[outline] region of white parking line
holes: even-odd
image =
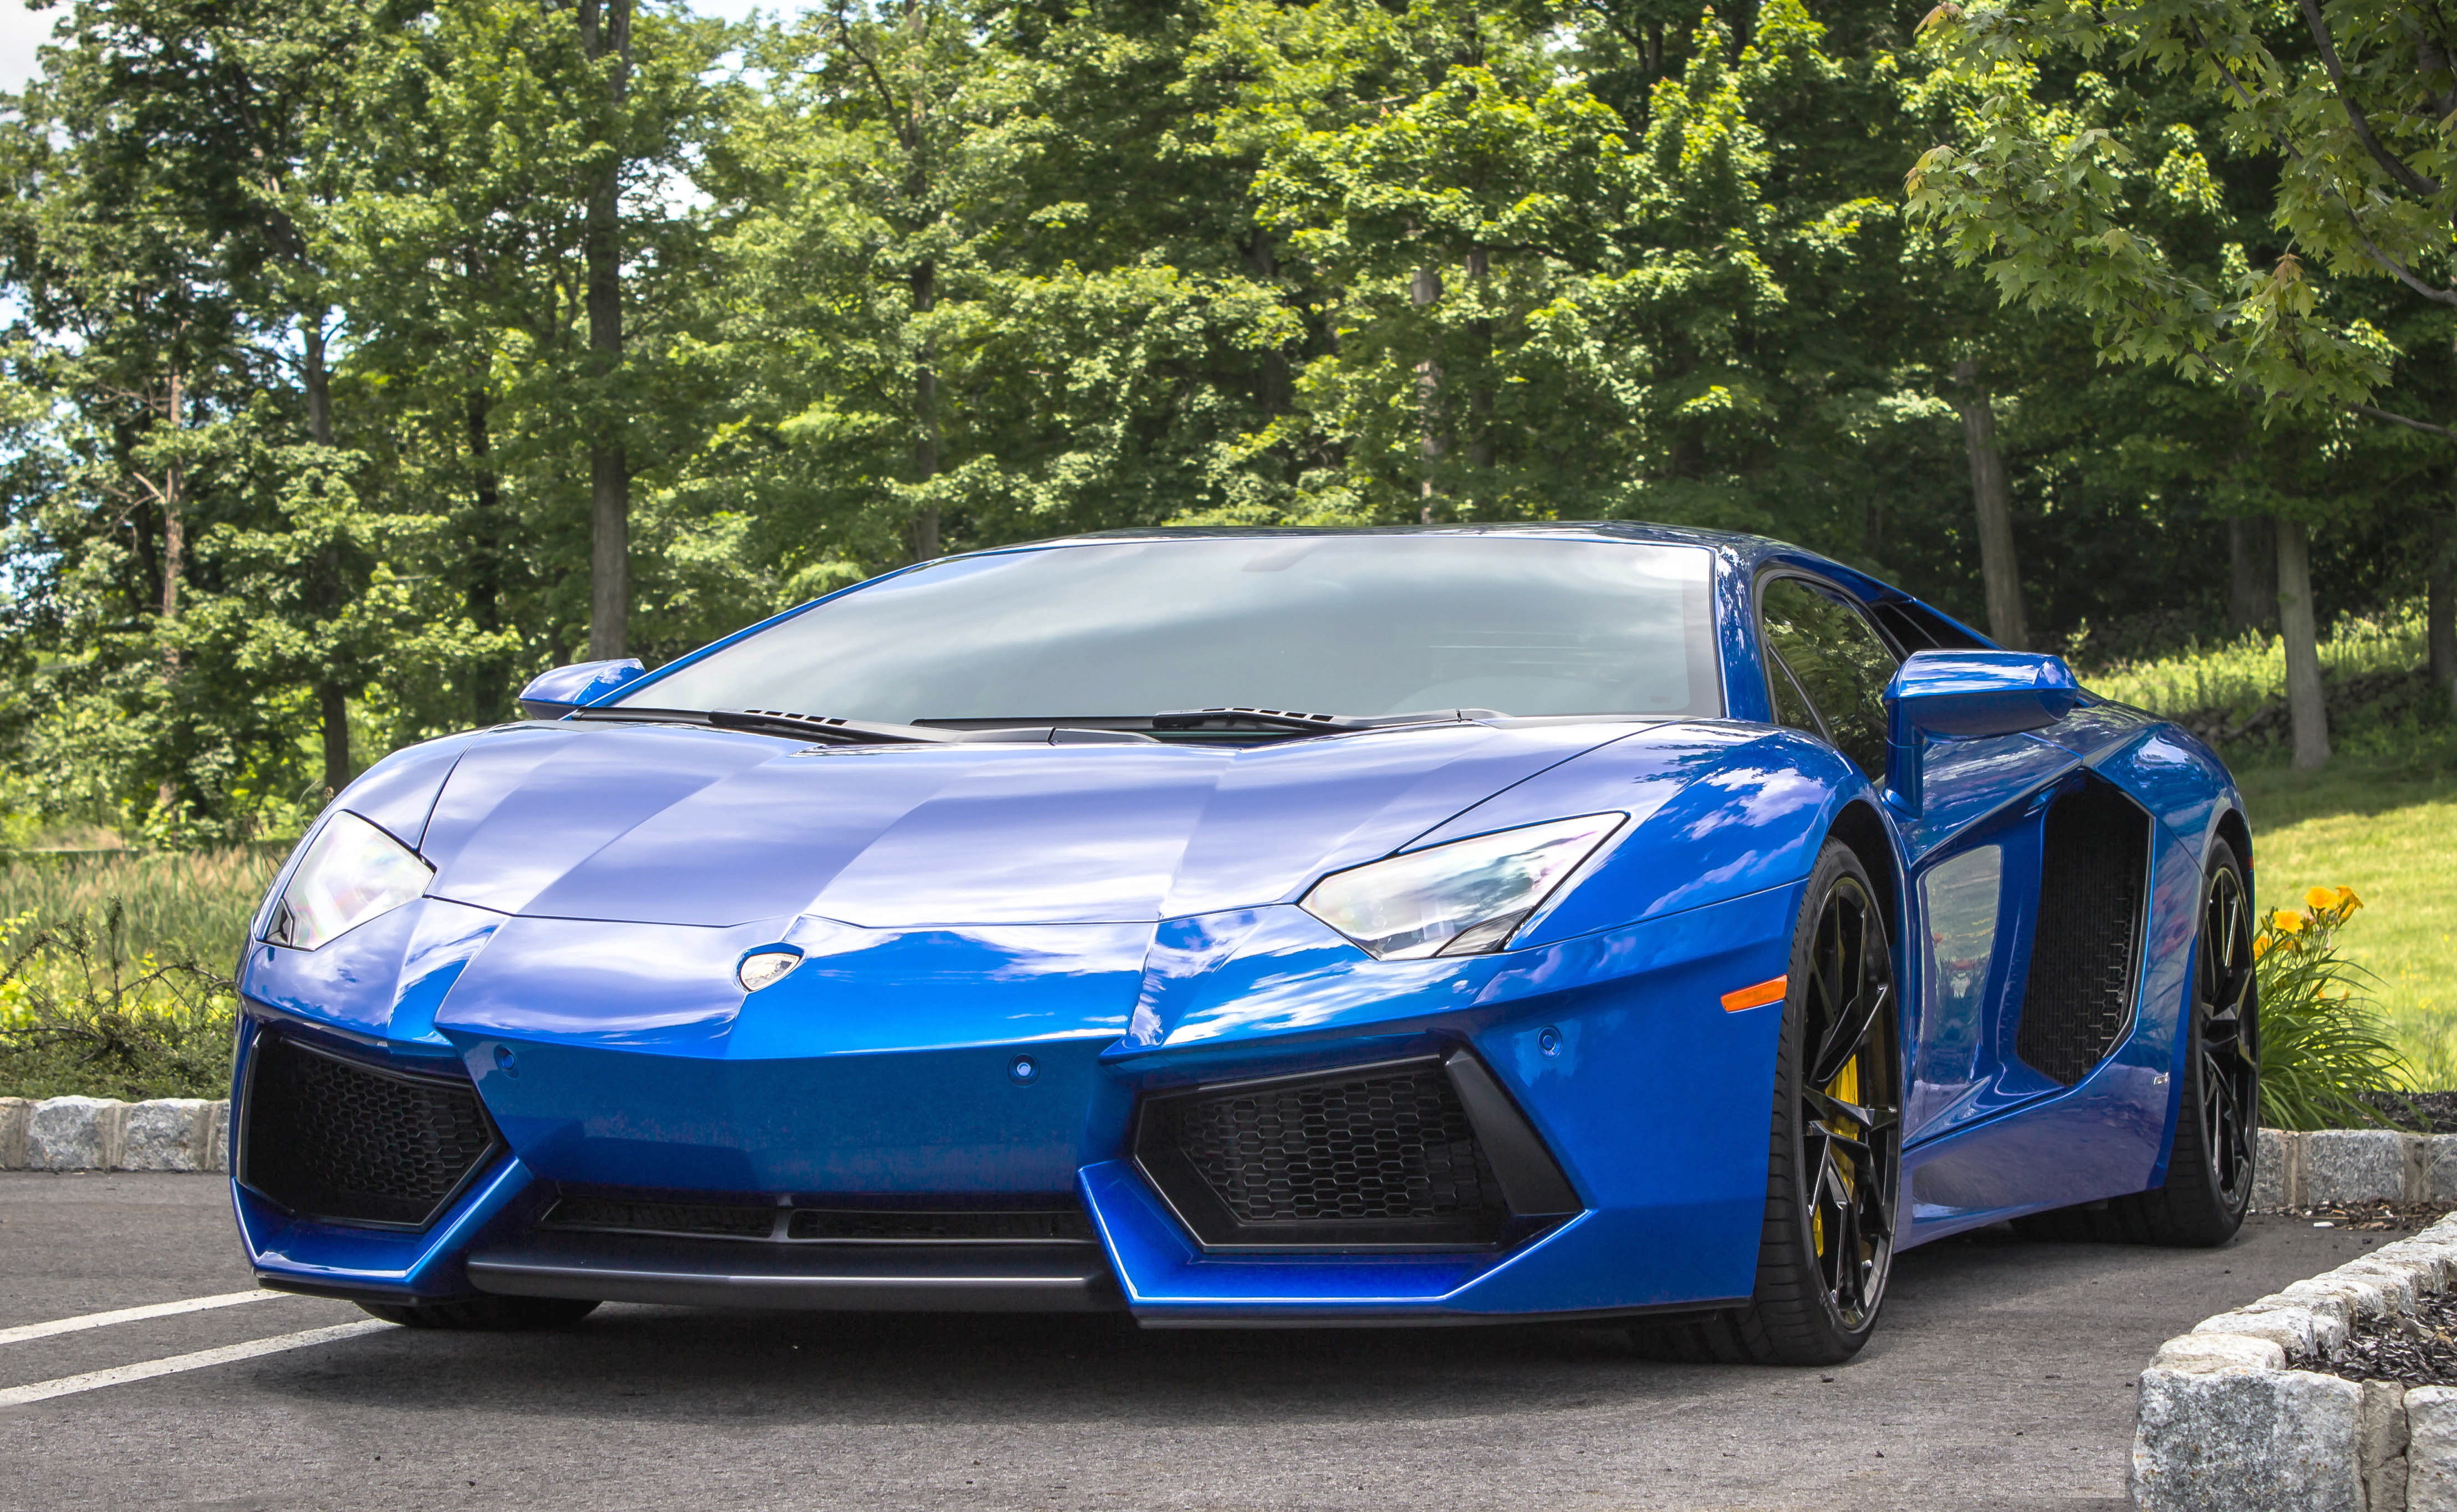
[[[0,1407],[14,1406],[127,1382],[195,1370],[337,1340],[399,1326],[378,1320],[369,1319],[284,1335],[0,1390]]]
[[[262,1290],[253,1291],[144,1305],[0,1329],[0,1345],[87,1329],[281,1297],[292,1294]]]

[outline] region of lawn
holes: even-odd
[[[2315,885],[2353,887],[2366,903],[2340,938],[2346,955],[2373,974],[2375,992],[2396,1041],[2428,1088],[2457,1086],[2457,772],[2343,759],[2316,774],[2267,766],[2238,770],[2254,826],[2258,901],[2264,907],[2301,907],[2303,890]]]

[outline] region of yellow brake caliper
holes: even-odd
[[[1856,1053],[1823,1091],[1825,1094],[1839,1101],[1856,1106],[1858,1102],[1858,1057]],[[1861,1132],[1858,1125],[1848,1119],[1830,1117],[1820,1121],[1829,1133],[1846,1137],[1858,1137]],[[1822,1257],[1827,1252],[1822,1211],[1812,1203],[1812,1235],[1816,1254]],[[1855,1182],[1855,1171],[1849,1156],[1837,1151],[1833,1155],[1847,1187]]]

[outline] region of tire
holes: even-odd
[[[363,1311],[385,1321],[412,1328],[501,1332],[543,1330],[566,1326],[577,1322],[601,1305],[597,1301],[525,1297],[483,1295],[407,1305],[359,1303]]]
[[[2256,1174],[2259,1117],[2259,1001],[2251,947],[2253,908],[2240,863],[2229,843],[2216,839],[2206,867],[2194,955],[2192,1003],[2181,1031],[2188,1038],[2174,1144],[2163,1184],[2150,1191],[2017,1219],[2013,1228],[2026,1237],[2183,1247],[2213,1247],[2233,1238],[2248,1211]]]
[[[1752,1299],[1742,1309],[1633,1326],[1632,1344],[1646,1357],[1694,1362],[1743,1362],[1804,1366],[1837,1364],[1856,1355],[1873,1332],[1889,1272],[1898,1190],[1902,1062],[1893,963],[1884,909],[1858,857],[1840,842],[1827,841],[1811,874],[1794,937],[1773,1090],[1765,1217]]]

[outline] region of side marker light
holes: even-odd
[[[1721,999],[1722,1006],[1726,1012],[1742,1011],[1781,1001],[1787,995],[1788,978],[1786,974],[1724,994]]]

